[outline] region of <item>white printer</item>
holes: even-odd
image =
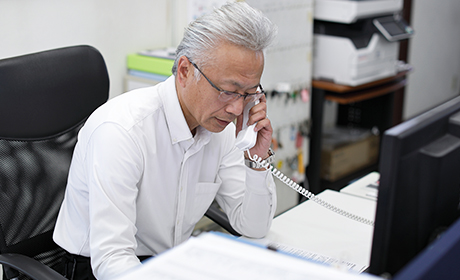
[[[397,14],[402,10],[403,0],[316,0],[314,16],[314,44],[313,79],[322,80],[327,80],[340,84],[355,86],[395,75],[398,69],[399,40],[409,38],[414,32],[411,27]]]

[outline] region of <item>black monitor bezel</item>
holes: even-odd
[[[408,231],[412,231],[412,227],[418,227],[417,221],[412,218],[419,216],[416,196],[419,192],[416,186],[400,186],[404,180],[399,172],[405,168],[400,165],[402,160],[408,153],[415,152],[425,145],[434,141],[446,133],[449,117],[460,112],[460,97],[457,97],[419,116],[405,122],[386,131],[382,138],[381,154],[379,163],[380,179],[379,194],[377,206],[370,264],[368,272],[377,275],[388,273],[393,274],[397,272],[393,263],[394,252],[389,253],[389,247],[401,246],[401,254],[408,254],[402,258],[414,257],[421,249],[419,244],[411,246],[404,243],[411,243],[403,238],[412,238],[411,233],[396,233],[393,229],[401,230],[401,227]],[[404,234],[402,240],[395,240],[395,234]],[[406,209],[401,209],[404,204],[408,203]],[[409,177],[405,182],[410,179],[410,174],[405,174]],[[394,245],[399,241],[403,243]]]

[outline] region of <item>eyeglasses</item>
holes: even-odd
[[[200,73],[209,83],[212,87],[216,89],[219,93],[218,99],[223,102],[232,102],[238,100],[241,96],[243,99],[244,103],[248,103],[257,100],[263,95],[265,94],[265,92],[260,84],[259,85],[256,93],[252,93],[242,94],[235,92],[226,91],[219,88],[211,82],[209,78],[198,68],[196,64],[189,59],[190,62]]]

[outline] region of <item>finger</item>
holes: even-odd
[[[264,103],[266,102],[266,97],[267,96],[263,95],[259,98],[259,102]]]
[[[268,133],[272,133],[272,129],[271,122],[268,118],[264,118],[263,120],[258,121],[255,127],[255,131],[257,132],[262,130],[263,129],[267,130]]]
[[[249,125],[250,125],[266,118],[267,115],[266,110],[267,108],[266,103],[260,103],[251,108],[250,113],[248,124]]]

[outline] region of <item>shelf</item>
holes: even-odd
[[[343,105],[362,101],[366,100],[387,94],[398,90],[402,88],[407,84],[407,79],[402,80],[397,82],[393,82],[379,86],[358,91],[344,95],[343,94],[339,94],[327,93],[324,99],[336,102]]]
[[[394,125],[395,118],[394,116],[395,110],[394,101],[395,95],[399,95],[402,89],[406,86],[407,82],[406,75],[412,70],[402,71],[393,76],[357,86],[340,85],[329,81],[317,80],[312,81],[312,107],[311,121],[312,119],[310,146],[310,161],[306,172],[309,182],[310,190],[314,193],[318,193],[326,189],[333,189],[337,190],[345,186],[354,179],[376,170],[377,164],[358,171],[334,182],[327,181],[320,178],[321,154],[322,143],[321,143],[324,103],[325,100],[332,101],[342,106],[353,108],[361,108],[358,106],[365,106],[366,112],[370,112],[376,118],[370,118],[366,117],[366,122],[373,122],[382,132]],[[376,110],[375,105],[384,110]]]
[[[406,71],[402,71],[393,76],[375,81],[364,84],[357,86],[351,86],[339,84],[335,84],[334,82],[321,80],[312,80],[312,87],[315,88],[325,90],[336,93],[343,94],[359,91],[377,86],[398,80],[406,76],[406,74],[411,71],[407,70]]]

